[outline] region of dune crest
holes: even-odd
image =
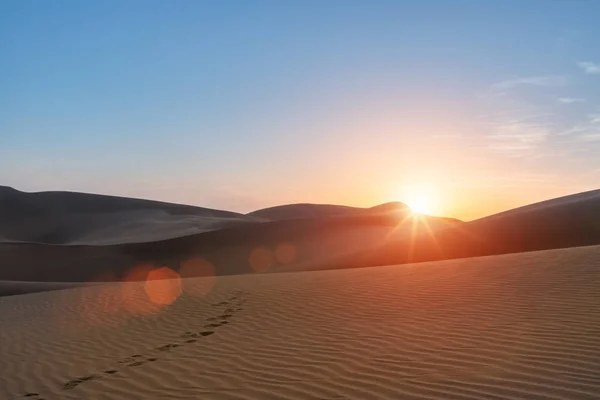
[[[203,258],[213,267],[198,272],[197,276],[332,269],[410,263],[600,244],[600,191],[586,192],[527,206],[470,222],[462,222],[449,218],[414,215],[403,203],[389,203],[369,208],[311,204],[294,204],[268,208],[245,215],[223,211],[142,200],[74,193],[54,192],[27,194],[8,188],[0,188],[0,245],[0,281],[12,281],[11,285],[0,283],[0,296],[61,286],[40,284],[46,282],[96,282],[100,280],[123,281],[137,265],[151,265],[155,268],[167,267],[178,272],[190,259]],[[20,281],[41,283],[18,286]],[[35,242],[42,239],[50,243]]]

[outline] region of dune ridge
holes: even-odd
[[[0,398],[67,399],[154,399],[199,398],[251,400],[266,399],[498,399],[598,399],[600,384],[600,246],[587,247],[374,268],[184,279],[182,296],[171,305],[160,307],[150,304],[141,283],[121,283],[1,298],[0,307],[4,327],[0,332]]]
[[[26,221],[40,221],[41,228],[32,229],[37,233],[28,237],[33,239],[42,232],[75,239],[66,243],[0,242],[0,281],[27,282],[77,282],[120,281],[139,265],[165,266],[177,271],[190,259],[203,258],[212,265],[210,270],[203,269],[195,276],[241,274],[261,272],[281,272],[377,266],[593,245],[600,244],[600,190],[581,193],[527,206],[470,222],[462,222],[449,218],[413,215],[402,203],[389,203],[369,208],[308,204],[297,204],[258,210],[256,215],[244,215],[193,207],[92,195],[54,192],[25,195],[22,206],[22,194],[6,187],[0,194],[0,234],[7,238],[7,232],[26,231],[32,227]],[[0,295],[8,295],[51,286],[41,284],[18,287],[18,283],[0,284]],[[46,214],[38,219],[10,217],[7,210],[27,209],[38,206]],[[280,247],[291,249],[291,259],[279,260],[276,255]],[[56,201],[45,208],[44,203],[37,200],[39,195],[49,196]],[[259,269],[252,261],[256,251],[264,259]],[[56,200],[67,196],[75,208],[71,209]],[[84,216],[74,213],[82,207],[94,210]],[[81,206],[81,198],[94,204]],[[101,225],[87,224],[90,220],[96,221]],[[51,210],[62,210],[56,216]],[[12,193],[8,198],[1,193]]]

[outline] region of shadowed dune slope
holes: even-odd
[[[255,222],[259,220],[239,213],[139,199],[71,192],[50,192],[28,193],[19,191],[9,187],[0,186],[0,240],[15,242],[32,242],[52,244],[111,244],[127,242],[143,242],[187,235],[221,228],[245,222]]]
[[[401,203],[389,203],[370,208],[361,208],[331,205],[309,204],[296,204],[279,206],[256,211],[245,215],[233,212],[198,207],[122,197],[70,192],[50,192],[28,193],[0,185],[0,242],[20,243],[18,242],[71,245],[108,245],[151,242],[203,233],[244,224],[293,219],[309,219],[351,216],[383,215],[409,212],[407,206]]]
[[[414,235],[408,240],[389,242],[371,249],[357,252],[346,258],[339,260],[339,266],[365,266],[427,261],[519,252],[600,244],[600,189],[526,206],[473,221],[460,224],[449,224],[446,228],[429,232],[426,221],[409,220],[404,223],[413,226]]]
[[[444,218],[417,216],[404,212],[397,212],[399,205],[393,203],[338,216],[293,218],[273,221],[250,222],[185,236],[135,243],[127,242],[104,245],[58,245],[27,243],[0,243],[0,280],[9,281],[57,282],[88,282],[122,280],[128,277],[132,269],[141,265],[157,267],[166,266],[178,272],[191,260],[201,259],[211,267],[196,270],[191,276],[226,275],[265,272],[278,272],[373,266],[437,260],[600,244],[600,191],[593,191],[524,207],[466,223]],[[282,210],[304,209],[305,205],[292,205]],[[336,209],[326,205],[324,214]],[[4,294],[16,291],[14,286]]]
[[[343,270],[201,278],[156,282],[165,294],[175,289],[182,294],[168,306],[151,302],[148,287],[141,283],[121,283],[0,298],[0,399],[100,399],[123,400],[203,399],[226,400],[324,399],[499,400],[597,400],[600,387],[600,248],[596,246],[407,265]]]
[[[403,216],[367,215],[361,216],[287,220],[241,225],[194,235],[146,243],[130,243],[102,246],[65,246],[25,243],[10,243],[0,244],[0,280],[78,282],[102,280],[121,280],[134,267],[141,264],[166,265],[177,271],[189,259],[201,257],[210,262],[214,269],[208,273],[220,275],[312,269],[328,265],[343,256],[402,238],[408,232],[395,229]],[[449,224],[445,219],[428,218],[431,227],[443,227]],[[289,255],[281,254],[287,247]],[[259,256],[265,252],[262,262]],[[258,251],[258,260],[253,259]]]

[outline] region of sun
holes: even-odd
[[[437,205],[435,193],[432,188],[426,187],[410,187],[405,190],[404,200],[414,213],[419,214],[425,214],[430,215],[435,213]]]

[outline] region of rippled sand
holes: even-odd
[[[600,247],[590,247],[375,268],[186,279],[143,283],[121,283],[0,298],[0,399],[64,399],[396,399],[598,399],[600,395]]]

